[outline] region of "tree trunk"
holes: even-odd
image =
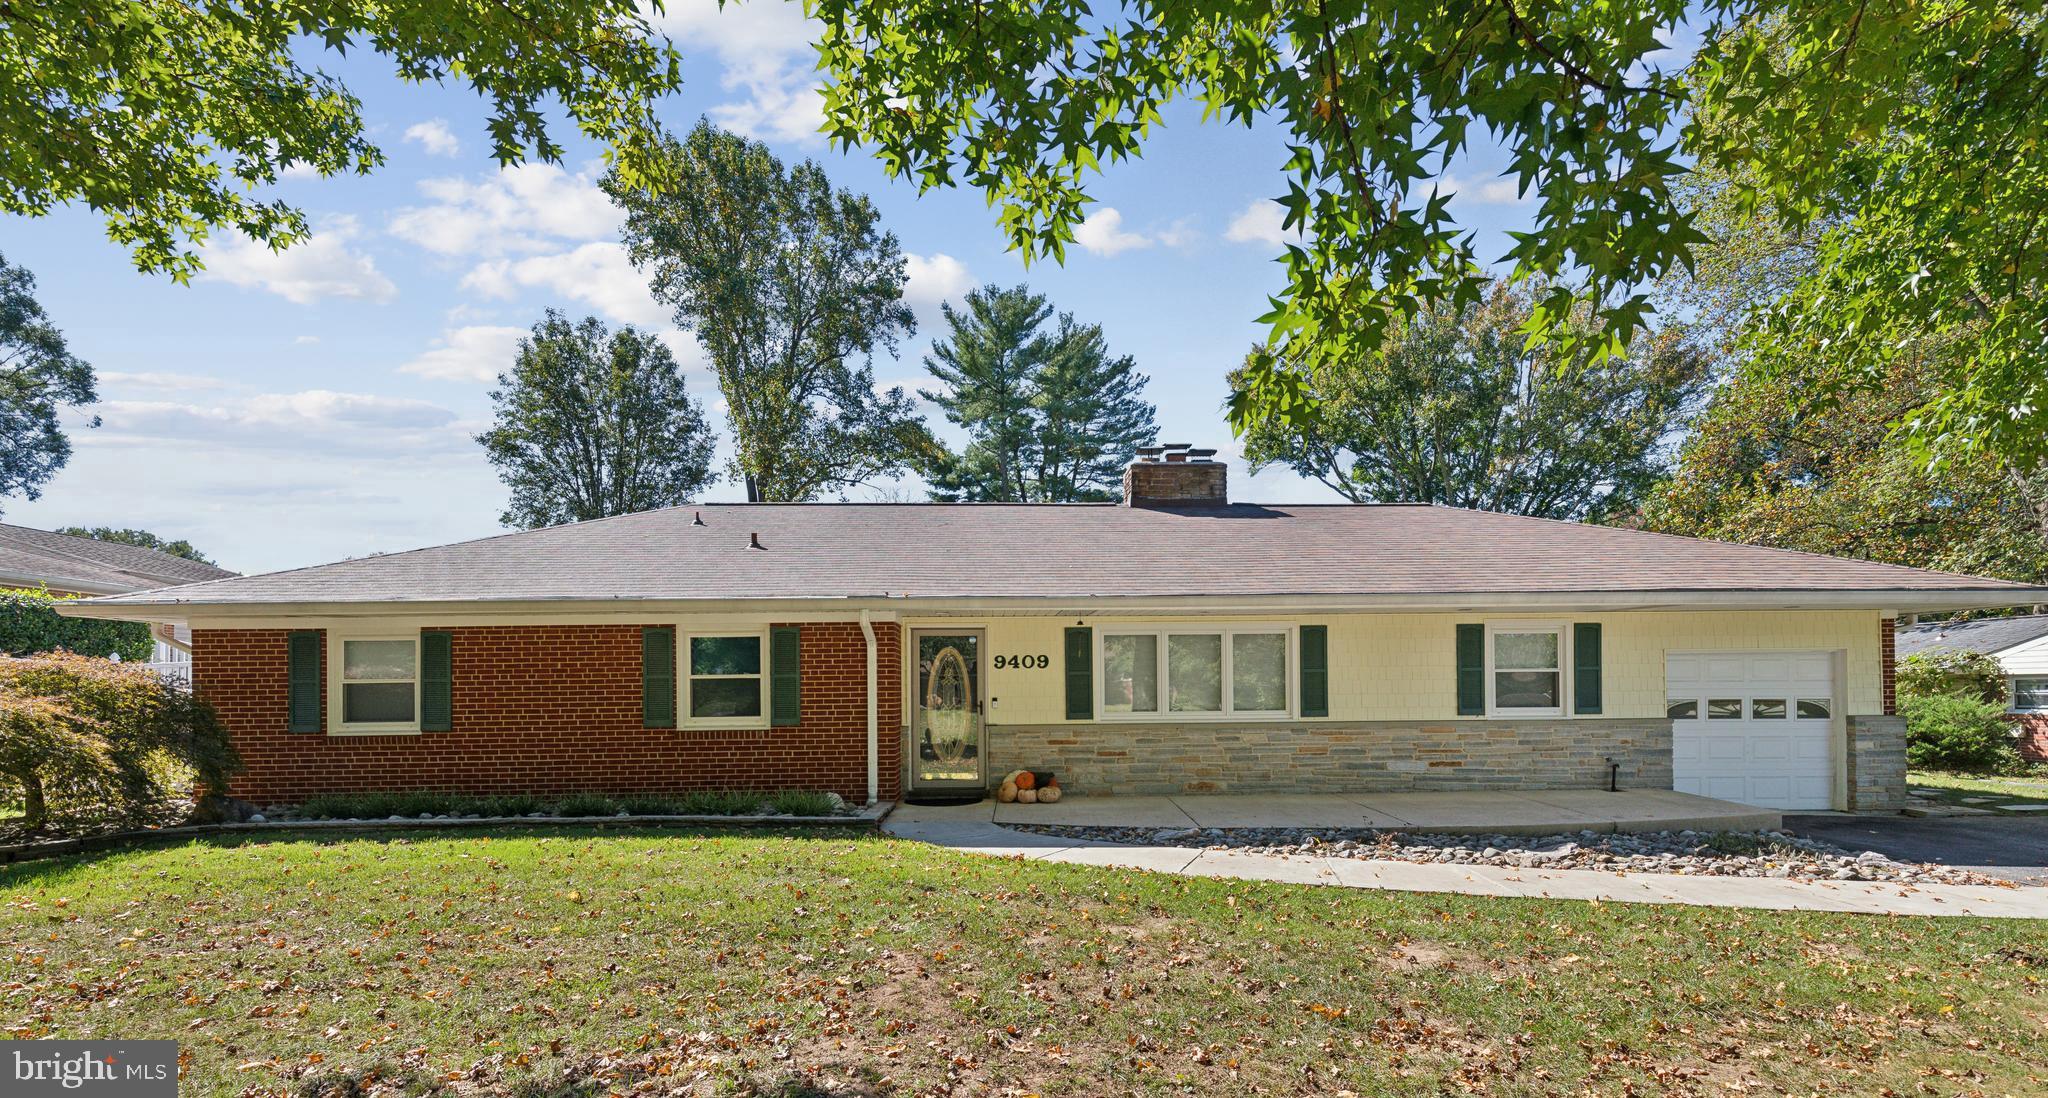
[[[757,503],[762,501],[758,481],[752,473],[747,473],[744,478],[747,503]]]
[[[22,801],[24,812],[23,826],[29,832],[39,831],[46,822],[48,813],[43,784],[38,774],[30,770],[16,775],[22,791]]]

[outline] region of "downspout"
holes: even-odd
[[[872,805],[879,801],[878,667],[877,638],[867,609],[860,611],[860,623],[866,645],[867,699],[867,804]]]

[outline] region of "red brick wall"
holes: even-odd
[[[2024,759],[2035,762],[2048,762],[2048,714],[2026,714],[2009,717],[2019,728],[2018,748]]]
[[[1896,672],[1895,619],[1881,619],[1880,630],[1882,713],[1887,716],[1896,715]]]
[[[194,631],[194,686],[220,713],[248,769],[231,782],[232,794],[259,804],[292,803],[314,793],[409,790],[473,793],[664,792],[693,789],[806,789],[834,791],[857,803],[866,798],[866,645],[858,623],[803,623],[801,726],[734,730],[642,728],[640,625],[452,627],[453,731],[399,736],[331,736],[287,731],[287,629]],[[891,799],[898,791],[900,662],[897,625],[878,622],[880,795]]]

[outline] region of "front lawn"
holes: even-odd
[[[2048,777],[2009,777],[1959,774],[1930,771],[1911,771],[1908,776],[1909,789],[1929,791],[1933,796],[1915,796],[1914,800],[1998,811],[2004,804],[2048,805]],[[1999,813],[2015,815],[2044,815],[2040,813]]]
[[[2043,1094],[2048,923],[1896,918],[1373,893],[994,860],[864,835],[500,831],[392,838],[223,840],[0,868],[0,1017],[16,1037],[171,1037],[188,1051],[184,1095],[354,1094],[362,1076],[400,1081],[410,1093],[576,1095],[629,1092],[620,1070],[646,1070],[647,1093],[898,1094],[1725,1094],[1751,1090],[1852,1094]]]

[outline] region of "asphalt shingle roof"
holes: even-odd
[[[1928,623],[1899,630],[1895,637],[1897,656],[1902,657],[1927,650],[1950,649],[1993,654],[2048,635],[2048,614],[1978,619],[1952,623],[1944,622]]]
[[[234,577],[237,573],[156,550],[0,523],[0,575],[37,580],[59,590],[68,582],[133,590],[139,590]]]
[[[897,597],[1039,597],[1348,595],[1541,592],[1990,590],[2029,602],[2038,590],[1999,581],[1800,553],[1602,527],[1424,505],[1235,505],[1198,509],[1148,509],[1113,505],[705,504],[685,506],[258,576],[220,580],[173,592],[116,596],[105,603],[259,604],[500,600]]]

